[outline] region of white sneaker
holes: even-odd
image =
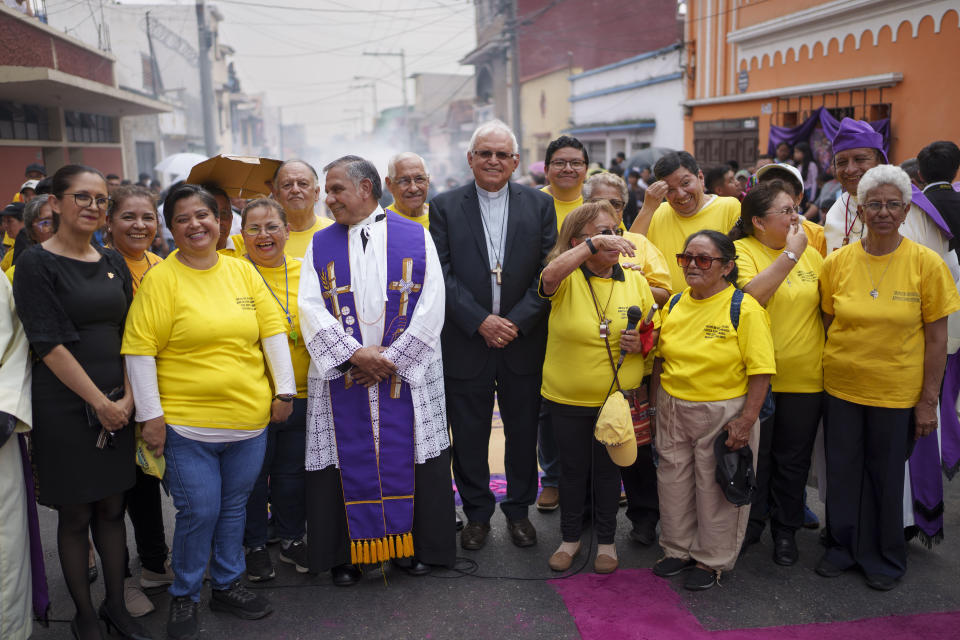
[[[124,601],[129,614],[133,617],[140,617],[148,614],[154,611],[155,607],[136,582],[134,578],[126,578],[124,582]]]

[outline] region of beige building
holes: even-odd
[[[521,81],[521,119],[523,123],[523,136],[520,142],[521,150],[521,168],[525,168],[534,162],[544,160],[546,149],[550,141],[560,136],[564,130],[569,128],[571,123],[570,83],[569,78],[571,74],[579,73],[582,69],[565,66]]]

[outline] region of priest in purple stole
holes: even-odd
[[[444,317],[445,289],[433,240],[423,227],[377,205],[383,189],[376,167],[358,156],[345,156],[326,166],[326,202],[338,223],[316,232],[304,256],[299,295],[301,331],[311,357],[307,425],[306,482],[310,572],[330,571],[335,585],[348,586],[360,580],[360,565],[391,561],[412,575],[425,575],[432,565],[453,566],[456,536],[442,367],[439,342]]]

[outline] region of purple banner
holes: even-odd
[[[809,142],[816,126],[819,123],[827,139],[832,141],[838,132],[840,121],[833,117],[826,108],[820,107],[812,112],[811,116],[801,124],[795,127],[781,127],[771,125],[769,134],[768,151],[770,155],[775,156],[776,148],[779,144],[785,142],[792,147],[798,142],[805,141]],[[890,125],[890,119],[886,118],[869,123],[874,130],[882,134],[884,148],[882,149],[885,155],[889,155]],[[826,169],[827,165],[820,168]]]

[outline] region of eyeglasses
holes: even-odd
[[[262,227],[255,225],[251,225],[243,230],[244,235],[251,237],[255,237],[261,233],[261,231],[271,235],[276,235],[283,229],[283,225],[275,223]]]
[[[518,157],[518,154],[501,151],[481,150],[472,150],[471,152],[475,157],[479,157],[485,160],[489,160],[495,156],[498,161],[505,161],[511,158]]]
[[[560,170],[564,169],[567,164],[574,170],[579,170],[586,167],[586,163],[582,160],[565,160],[558,159],[554,160],[551,160],[550,165],[553,169]]]
[[[682,268],[687,268],[693,261],[699,269],[706,270],[711,268],[714,261],[725,261],[726,259],[722,257],[715,257],[699,255],[695,256],[688,253],[680,253],[676,255],[677,264]]]
[[[607,228],[608,229],[602,229],[598,230],[596,234],[579,234],[575,237],[584,238],[593,237],[593,235],[615,235],[615,230]]]
[[[596,198],[592,198],[586,201],[587,203],[608,202],[612,207],[618,211],[622,210],[624,208],[626,203],[624,201],[617,199]]]
[[[53,222],[52,219],[45,219],[41,220],[36,220],[33,224],[41,229],[45,229],[52,226]]]
[[[84,208],[88,207],[95,202],[98,209],[102,210],[106,210],[112,205],[113,201],[110,197],[104,197],[94,198],[88,194],[82,193],[64,193],[63,196],[72,196],[77,206]]]
[[[801,212],[799,206],[793,206],[791,207],[786,207],[777,211],[769,212],[765,215],[769,216],[776,215],[789,215]]]
[[[905,208],[906,203],[894,200],[885,202],[874,201],[868,202],[863,204],[864,209],[874,214],[879,213],[884,206],[891,213],[899,213]]]
[[[429,181],[429,176],[418,175],[412,178],[408,177],[397,178],[394,182],[402,188],[406,188],[413,184],[419,187],[425,186]]]

